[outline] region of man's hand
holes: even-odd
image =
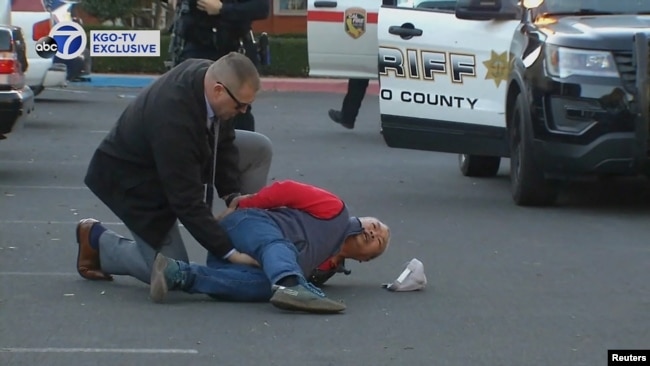
[[[235,211],[235,208],[233,207],[228,207],[222,212],[218,215],[214,217],[219,221],[225,218],[226,216]]]
[[[335,257],[327,260],[318,267],[312,271],[308,279],[310,282],[316,286],[321,286],[337,273],[345,273],[343,274],[348,275],[352,272],[345,267],[345,260]]]
[[[253,195],[249,194],[248,195],[244,195],[235,197],[231,202],[228,208],[221,213],[217,216],[216,217],[217,220],[221,220],[231,213],[233,212],[237,209],[238,203],[239,200]]]
[[[220,12],[223,5],[221,1],[219,0],[198,0],[197,3],[197,7],[198,9],[206,12],[210,15],[218,15]]]
[[[244,253],[238,252],[240,251],[236,251],[228,257],[228,260],[232,263],[248,265],[256,267],[260,267],[259,263],[253,258],[250,256]]]
[[[249,194],[245,195],[241,195],[234,198],[233,199],[230,204],[229,207],[234,209],[237,208],[237,207],[239,200],[252,196],[252,194]]]

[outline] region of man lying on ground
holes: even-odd
[[[207,266],[170,259],[159,253],[156,257],[150,280],[150,296],[153,301],[161,303],[169,290],[207,294],[217,299],[236,301],[269,301],[276,307],[287,310],[320,313],[335,313],[345,310],[345,304],[327,298],[322,291],[305,279],[316,269],[329,266],[333,268],[347,258],[363,262],[371,260],[382,254],[389,244],[390,229],[376,218],[351,216],[344,202],[334,194],[318,187],[286,179],[264,187],[258,193],[239,197],[236,209],[229,209],[221,215],[220,224],[228,234],[236,249],[254,258],[260,267],[232,263],[208,253]]]

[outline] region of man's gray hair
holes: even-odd
[[[256,93],[260,88],[260,77],[257,69],[253,62],[246,56],[237,52],[231,52],[217,60],[207,69],[208,76],[216,82],[220,82],[233,91],[240,90],[242,86],[246,84],[252,88]]]

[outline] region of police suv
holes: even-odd
[[[517,205],[547,205],[555,202],[559,181],[583,175],[634,175],[647,173],[649,136],[648,41],[650,37],[650,0],[383,0],[383,4],[367,0],[308,0],[308,24],[310,76],[379,79],[381,127],[384,140],[389,147],[457,153],[463,175],[487,177],[497,175],[501,158],[510,158],[512,197]]]

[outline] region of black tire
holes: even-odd
[[[515,203],[520,206],[546,206],[554,204],[558,194],[558,186],[553,182],[545,179],[544,173],[535,160],[533,155],[532,136],[530,116],[523,95],[519,94],[513,106],[512,117],[509,125],[510,161],[510,170],[512,197]]]
[[[459,154],[458,158],[459,160],[459,168],[464,176],[473,177],[494,177],[498,172],[500,165],[501,158],[492,156],[484,156],[463,154]]]

